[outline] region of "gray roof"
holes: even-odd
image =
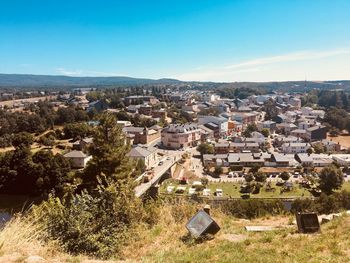
[[[69,158],[83,158],[87,157],[87,155],[81,151],[75,151],[77,150],[73,151],[72,151],[64,155],[64,157]]]
[[[136,146],[135,148],[134,146],[128,154],[129,157],[146,157],[152,154],[153,150],[153,146],[151,149],[151,147],[147,148],[139,146]]]
[[[274,158],[275,158],[276,162],[286,162],[295,161],[295,159],[294,154],[273,154]]]
[[[192,131],[199,130],[198,125],[194,123],[189,123],[185,124],[171,124],[167,127],[163,129],[164,132],[173,133],[185,133],[189,131]]]
[[[315,131],[316,130],[325,128],[327,126],[320,125],[316,125],[318,126],[314,126],[307,129],[309,131]]]
[[[128,127],[124,127],[122,130],[122,131],[127,133],[130,132],[137,132],[142,133],[144,129],[143,127],[136,127],[130,126]]]

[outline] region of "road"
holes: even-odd
[[[150,181],[146,183],[142,183],[135,188],[135,195],[138,197],[142,196],[151,186],[157,183],[163,174],[167,171],[180,159],[183,152],[181,151],[168,151],[167,150],[168,154],[163,156],[161,160],[162,160],[163,163],[161,165],[157,165],[153,170],[154,171],[154,175]]]

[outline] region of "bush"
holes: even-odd
[[[231,167],[230,165],[230,170],[233,171],[242,171],[243,167],[244,166],[236,165],[232,165]]]
[[[221,207],[222,211],[226,214],[241,218],[245,218],[250,219],[268,215],[274,215],[281,214],[285,212],[284,206],[282,201],[278,200],[272,200],[250,199],[245,200],[230,200],[229,202],[225,202]]]
[[[132,228],[142,218],[143,212],[139,201],[134,197],[134,193],[131,190],[130,193],[125,192],[126,186],[120,183],[106,186],[99,186],[96,194],[92,195],[84,191],[80,194],[67,197],[62,200],[52,197],[41,205],[39,210],[43,219],[43,223],[50,238],[57,240],[64,250],[73,254],[86,254],[92,256],[103,258],[107,258],[119,251],[129,238],[132,233]]]
[[[305,212],[309,211],[316,212],[320,214],[327,214],[341,211],[342,210],[350,210],[350,192],[346,191],[341,191],[343,192],[338,192],[331,195],[322,194],[314,200],[310,199],[297,199],[293,202],[291,212],[295,213],[296,212]]]

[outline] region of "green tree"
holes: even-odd
[[[288,181],[290,177],[289,173],[285,171],[281,173],[280,178],[285,181]]]
[[[72,138],[75,140],[81,138],[83,138],[92,134],[92,128],[86,123],[67,123],[63,129],[65,139]]]
[[[331,194],[334,190],[341,188],[342,185],[344,180],[343,175],[343,174],[340,168],[335,166],[336,165],[332,165],[326,167],[321,170],[319,177],[319,187],[321,191],[327,194]]]
[[[318,154],[326,152],[326,150],[324,146],[320,143],[317,143],[313,145],[314,151],[317,155]]]
[[[247,183],[249,183],[253,181],[254,181],[254,177],[252,173],[249,173],[245,175],[244,178]]]
[[[214,152],[214,148],[212,144],[208,143],[201,143],[201,144],[197,146],[197,151],[201,154],[202,158],[204,154],[213,154]]]
[[[270,133],[269,129],[265,128],[261,130],[261,134],[262,134],[266,137],[267,137],[271,134]]]
[[[216,166],[214,170],[214,175],[218,177],[222,174],[223,170],[223,168],[219,166]]]
[[[36,166],[36,186],[38,189],[37,191],[41,193],[48,193],[54,190],[56,194],[60,196],[64,194],[66,185],[71,182],[71,178],[69,176],[71,169],[69,161],[60,154],[53,155],[52,151],[42,150],[35,153],[32,158],[33,161]]]
[[[251,137],[251,133],[255,131],[257,131],[257,127],[254,123],[252,124],[248,124],[246,128],[242,133],[243,136],[246,137]]]
[[[83,173],[82,178],[84,187],[91,189],[97,188],[98,182],[98,177],[105,175],[104,176],[115,181],[120,180],[126,180],[135,177],[137,174],[134,164],[127,156],[127,154],[130,150],[130,146],[125,143],[125,137],[120,126],[116,125],[116,118],[112,115],[108,113],[103,113],[99,119],[99,124],[94,131],[93,140],[94,142],[90,150],[93,158],[88,163]]]
[[[254,178],[256,182],[264,183],[266,180],[266,174],[262,172],[259,171],[254,174]]]
[[[20,132],[14,136],[12,140],[12,144],[15,148],[22,147],[30,147],[32,144],[34,140],[33,136],[29,133],[25,132]]]

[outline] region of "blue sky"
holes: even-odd
[[[225,0],[191,0],[135,1],[53,0],[0,0],[0,73],[21,73],[84,76],[103,76],[120,75],[136,77],[159,78],[167,77],[188,80],[237,81],[300,80],[350,79],[350,0],[344,0]]]

